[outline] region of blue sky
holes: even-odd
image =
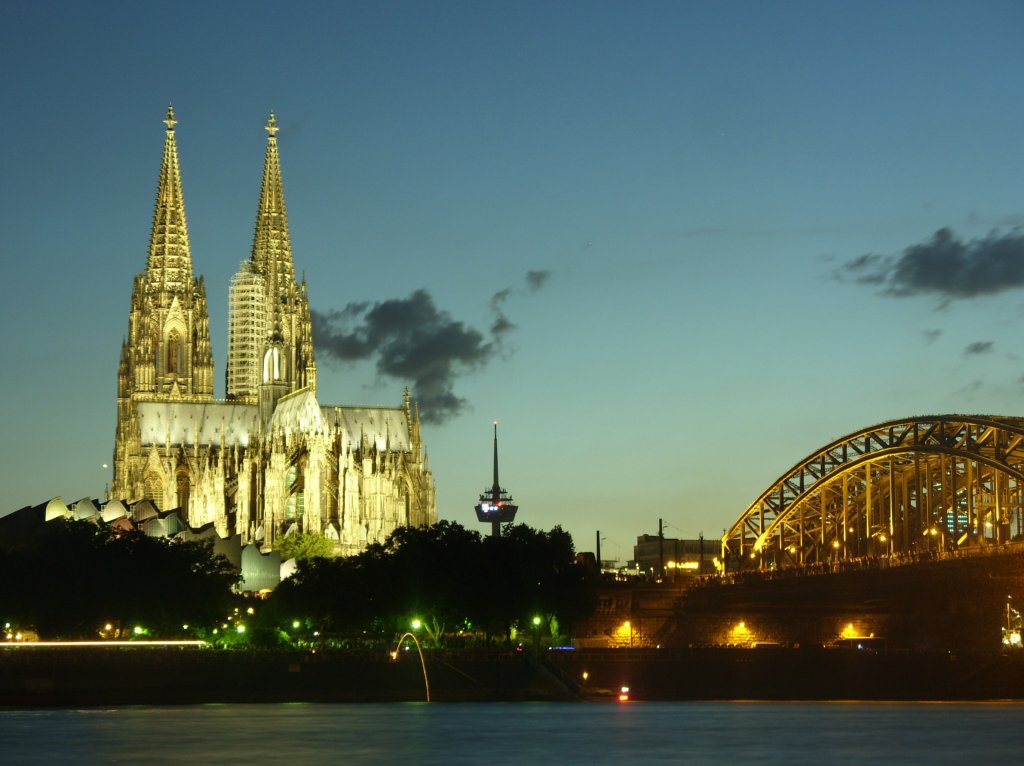
[[[134,275],[144,268],[167,104],[173,101],[195,271],[205,275],[218,377],[223,395],[228,279],[250,250],[269,110],[276,111],[295,264],[309,278],[311,307],[322,314],[427,294],[442,323],[479,332],[479,354],[453,363],[442,387],[461,403],[424,428],[442,517],[475,526],[472,506],[490,479],[491,420],[501,420],[502,482],[521,504],[519,520],[546,529],[560,522],[586,550],[600,529],[606,555],[627,558],[637,534],[656,532],[661,517],[670,535],[717,537],[778,474],[829,440],[891,417],[948,413],[1022,414],[1024,365],[1017,342],[1024,315],[1022,96],[1024,6],[1017,2],[296,3],[13,2],[0,25],[3,263],[2,483],[5,511],[49,499],[102,495],[113,450],[117,361]],[[375,358],[344,361],[319,353],[320,397],[324,403],[398,404],[407,379],[379,374]],[[494,336],[495,306],[515,328]],[[957,256],[932,238],[948,227]]]

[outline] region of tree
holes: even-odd
[[[300,562],[313,558],[326,558],[334,555],[334,543],[322,534],[311,532],[302,532],[279,538],[275,543],[274,548],[279,551],[282,560],[295,559]]]
[[[302,615],[336,637],[386,636],[408,629],[413,618],[421,619],[433,644],[439,645],[447,634],[464,627],[507,638],[514,625],[530,625],[534,616],[541,616],[547,625],[570,627],[592,612],[596,602],[591,575],[585,567],[576,563],[572,538],[558,526],[546,533],[520,524],[510,529],[504,537],[481,539],[480,534],[453,522],[444,521],[427,528],[397,528],[384,543],[370,545],[365,552],[352,557],[333,559],[313,558],[300,562],[296,574],[277,588],[271,599],[279,615]]]
[[[148,537],[140,531],[122,530],[89,521],[48,521],[27,544],[0,559],[0,577],[7,585],[7,606],[22,625],[35,627],[41,637],[70,638],[92,637],[108,622],[126,629],[141,624],[152,634],[167,637],[180,634],[183,624],[200,625],[222,617],[234,597],[230,588],[238,581],[238,573],[223,556],[214,555],[212,541],[182,541]],[[8,585],[18,582],[16,594]]]

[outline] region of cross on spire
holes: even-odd
[[[177,123],[177,121],[174,116],[173,106],[169,104],[167,111],[167,117],[163,121],[167,126],[168,131],[172,131]]]
[[[264,129],[269,133],[270,138],[276,138],[276,134],[279,130],[277,125],[275,116],[272,111],[269,116],[268,122]]]

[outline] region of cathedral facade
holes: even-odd
[[[406,390],[402,405],[393,408],[320,405],[317,395],[317,376],[306,282],[297,282],[292,257],[277,142],[277,127],[273,113],[266,126],[268,138],[251,258],[244,262],[230,284],[226,400],[214,399],[214,365],[204,280],[194,277],[179,167],[173,110],[169,108],[147,264],[134,281],[127,337],[122,343],[119,368],[113,481],[107,497],[129,502],[148,499],[162,510],[180,508],[192,528],[213,524],[220,536],[237,535],[268,550],[279,537],[297,532],[318,532],[333,540],[339,554],[352,554],[386,538],[396,527],[436,523],[435,491],[422,440],[419,413]]]

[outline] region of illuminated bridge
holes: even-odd
[[[903,560],[933,557],[945,552],[1005,544],[1024,534],[1024,418],[946,415],[892,420],[852,433],[812,453],[778,478],[745,511],[722,538],[722,564],[726,571],[787,568],[836,563],[852,559],[897,557]]]

